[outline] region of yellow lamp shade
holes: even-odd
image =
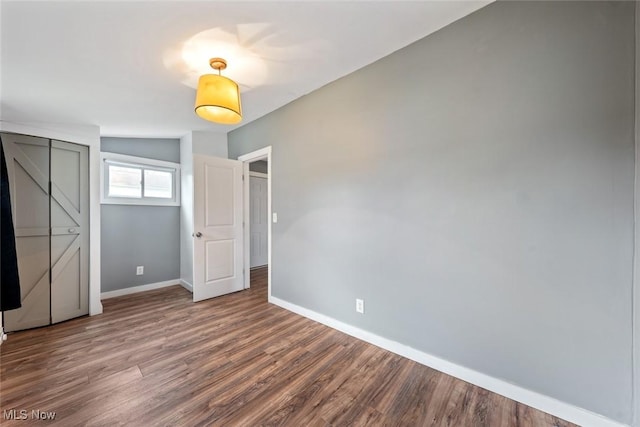
[[[200,77],[197,90],[195,106],[195,111],[197,115],[206,120],[223,124],[235,124],[240,122],[242,118],[241,111],[240,95],[238,85],[232,80],[220,75],[207,74]]]

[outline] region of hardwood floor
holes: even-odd
[[[179,426],[214,425],[229,426],[279,425],[294,426],[567,426],[572,424],[413,362],[267,303],[266,268],[252,272],[251,290],[193,304],[190,293],[178,286],[105,300],[103,315],[78,319],[49,327],[11,334],[8,341],[0,347],[0,425],[26,425],[24,421],[8,420],[24,415],[31,420],[34,410],[55,412],[55,419],[36,423],[66,426],[86,425]]]

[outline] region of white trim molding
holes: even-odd
[[[178,279],[171,280],[142,285],[127,288],[111,291],[101,293],[101,298],[102,300],[131,294],[153,290],[176,285],[182,285],[182,281]]]
[[[345,323],[330,317],[275,297],[270,296],[269,301],[280,307],[320,323],[371,344],[417,362],[421,364],[506,397],[576,424],[593,427],[627,427],[626,425],[584,409],[527,389],[451,362]]]
[[[184,288],[190,292],[193,293],[193,285],[187,281],[183,279],[180,279],[180,283],[179,284]]]

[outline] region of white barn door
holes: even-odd
[[[88,147],[69,143],[21,135],[3,134],[3,146],[5,150],[11,193],[12,209],[16,235],[16,247],[20,279],[22,308],[4,313],[5,330],[14,331],[47,325],[89,314],[89,230]]]
[[[198,155],[194,155],[194,269],[193,300],[198,301],[242,290],[244,289],[243,272],[243,207],[242,162],[234,160]]]
[[[50,216],[49,177],[50,155],[49,140],[30,136],[7,134],[2,135],[10,187],[12,211],[14,222],[22,307],[4,313],[4,331],[16,331],[50,324]]]
[[[51,144],[51,201],[50,205],[51,227],[51,318],[54,323],[89,314],[89,232],[88,147],[54,140]]]

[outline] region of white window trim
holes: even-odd
[[[259,172],[251,171],[250,170],[249,174],[251,177],[266,178],[264,179],[268,178],[268,174]]]
[[[100,152],[100,204],[134,205],[157,206],[180,206],[180,164],[172,162],[107,152]],[[174,195],[173,199],[149,198],[144,198],[108,197],[106,189],[107,183],[105,179],[105,167],[106,161],[126,163],[144,168],[147,167],[151,169],[158,168],[165,168],[175,170],[173,183]]]

